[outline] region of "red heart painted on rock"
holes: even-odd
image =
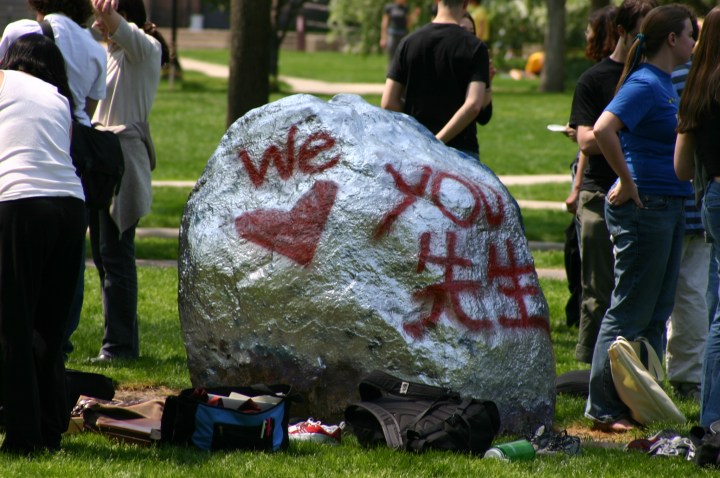
[[[282,211],[274,209],[253,211],[238,216],[235,221],[236,231],[242,238],[282,255],[304,266],[308,265],[312,260],[329,215],[334,204],[338,188],[336,183],[325,181],[317,181],[308,192],[301,197],[290,211]]]

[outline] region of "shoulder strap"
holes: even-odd
[[[43,35],[55,42],[54,33],[51,25],[47,20],[43,20],[39,22],[38,22],[42,30]]]
[[[352,405],[354,406],[366,410],[373,415],[381,426],[387,445],[392,449],[403,449],[403,443],[399,425],[393,415],[383,408],[375,404],[367,402],[357,402]]]
[[[429,400],[434,400],[451,397],[457,395],[449,389],[401,379],[380,370],[374,370],[360,382],[359,389],[362,400],[369,401],[386,396],[401,398]]]

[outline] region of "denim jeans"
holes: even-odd
[[[629,340],[645,337],[660,356],[662,352],[662,339],[666,321],[672,311],[684,232],[683,197],[640,195],[645,208],[639,209],[632,200],[616,207],[606,202],[606,220],[612,239],[615,258],[615,286],[612,292],[610,306],[601,323],[592,361],[589,395],[585,413],[587,417],[603,422],[612,422],[627,417],[628,409],[617,396],[611,375],[607,349],[619,335]]]
[[[713,422],[720,419],[720,314],[716,303],[712,320],[707,338],[703,368],[701,407],[700,425],[707,427]],[[718,246],[720,239],[720,183],[711,180],[705,195],[702,211],[702,218],[707,232],[713,241],[713,249],[716,261],[720,261],[720,250]],[[715,271],[716,277],[709,281],[718,286],[717,267]]]

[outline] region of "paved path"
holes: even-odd
[[[332,95],[341,94],[356,94],[361,95],[370,94],[381,95],[385,84],[379,83],[334,83],[316,80],[291,77],[280,75],[279,80],[288,84],[294,93],[302,93]],[[181,58],[180,63],[183,70],[192,71],[197,71],[214,78],[228,78],[229,74],[229,66],[221,65],[185,58]]]

